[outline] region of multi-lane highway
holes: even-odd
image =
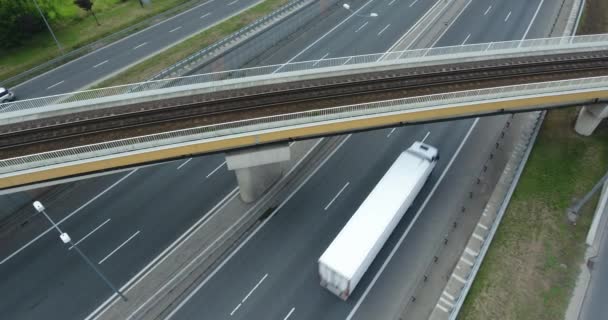
[[[394,318],[400,310],[405,286],[413,284],[425,262],[420,257],[427,257],[433,246],[404,236],[416,222],[439,220],[445,212],[458,205],[460,188],[474,173],[453,171],[478,158],[475,154],[458,154],[460,149],[473,134],[479,150],[485,149],[505,121],[504,116],[479,120],[465,120],[421,126],[381,130],[353,135],[319,171],[212,277],[204,280],[173,314],[173,319],[188,319],[199,317],[214,319],[237,318],[295,319]],[[399,153],[417,139],[421,139],[429,133],[426,141],[440,148],[442,157],[433,175],[349,300],[344,303],[319,286],[316,264],[317,259]],[[435,1],[366,1],[362,9],[378,13],[379,19],[353,19],[342,24],[329,35],[320,39],[295,41],[284,49],[275,51],[274,57],[288,58],[290,53],[299,52],[296,61],[384,51],[406,30],[409,24],[398,24],[413,18],[398,19],[405,14],[421,15]],[[539,21],[537,12],[555,9],[541,1],[511,1],[507,3],[489,0],[472,0],[457,20],[440,39],[436,45],[455,45],[466,43],[520,39],[553,22],[553,18]],[[436,193],[435,189],[453,191]]]
[[[386,295],[403,281],[407,282],[412,270],[403,271],[403,259],[427,247],[413,247],[409,238],[401,238],[411,224],[416,229],[415,216],[424,219],[440,219],[442,210],[455,201],[448,193],[432,191],[458,187],[468,172],[453,172],[463,160],[455,156],[471,135],[488,137],[479,143],[487,143],[500,125],[500,118],[479,121],[468,120],[381,130],[351,136],[325,164],[212,278],[206,279],[173,316],[177,319],[205,318],[214,319],[236,317],[247,319],[263,318],[292,319],[344,318],[357,309],[355,316],[393,314],[400,298]],[[70,215],[62,225],[110,278],[120,287],[191,225],[235,188],[236,183],[232,173],[227,172],[221,156],[215,155],[119,173],[77,184],[69,196],[54,207],[49,207],[49,213],[58,220]],[[442,159],[429,182],[349,301],[343,302],[319,287],[315,261],[398,154],[415,140],[424,138],[428,133],[427,141],[441,149]],[[56,234],[49,232],[37,238],[48,227],[42,219],[2,243],[0,292],[7,293],[0,303],[0,313],[11,319],[48,318],[81,318],[112,294],[78,258],[62,246]],[[273,52],[261,64],[270,64],[385,51],[436,2],[428,0],[370,0],[350,2],[354,12],[336,11],[303,34]],[[552,24],[554,16],[542,14],[556,4],[521,0],[506,2],[486,0],[472,0],[460,17],[441,38],[438,45],[517,39]],[[372,12],[379,13],[377,18],[363,17]],[[427,197],[429,206],[420,206]],[[382,276],[375,277],[382,268]]]
[[[191,160],[187,163],[182,161],[120,173],[76,184],[65,198],[53,202],[52,206],[47,205],[48,214],[57,221],[66,219],[60,226],[77,242],[79,246],[117,286],[122,286],[140,270],[236,187],[236,178],[228,173],[220,155]],[[3,298],[0,302],[0,314],[7,319],[82,319],[112,293],[72,250],[68,250],[60,241],[55,230],[48,229],[48,223],[41,215],[15,235],[6,235],[2,242],[0,272],[0,288]],[[44,236],[36,237],[46,230]]]
[[[86,87],[102,79],[118,72],[178,42],[246,9],[261,1],[259,0],[239,0],[235,1],[207,0],[186,11],[93,52],[68,63],[13,88],[18,98],[23,99],[75,91]]]

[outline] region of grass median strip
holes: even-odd
[[[235,32],[256,20],[268,14],[288,2],[288,0],[267,0],[255,6],[190,38],[160,53],[155,55],[104,81],[97,85],[98,88],[144,81],[150,78],[164,69],[172,65],[205,47],[210,45]]]

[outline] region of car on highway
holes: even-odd
[[[3,87],[0,87],[0,103],[2,103],[12,101],[15,99],[15,96],[13,92]]]

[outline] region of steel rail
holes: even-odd
[[[465,89],[476,89],[497,86],[495,81],[507,81],[507,84],[541,82],[558,79],[570,79],[608,74],[608,50],[587,55],[543,57],[519,59],[514,61],[494,60],[494,64],[474,65],[461,64],[453,66],[442,66],[438,69],[426,68],[426,72],[414,73],[409,69],[365,75],[362,79],[339,79],[335,82],[325,80],[318,84],[307,82],[292,84],[288,84],[283,88],[269,87],[267,92],[252,94],[245,92],[243,96],[224,98],[220,100],[149,109],[82,120],[74,122],[31,128],[20,131],[0,133],[0,149],[4,150],[17,148],[117,130],[124,130],[168,123],[180,120],[231,114],[231,120],[239,120],[238,113],[255,110],[288,108],[306,103],[312,108],[319,108],[318,102],[322,107],[331,107],[358,102],[366,102],[422,95],[432,92],[447,92],[463,90],[462,85],[469,84]],[[369,95],[386,94],[370,100]],[[587,76],[584,72],[593,72]]]

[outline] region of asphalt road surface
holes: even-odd
[[[191,319],[195,317],[213,319],[343,319],[349,317],[365,319],[390,318],[398,313],[402,297],[393,296],[389,293],[413,276],[402,256],[431,249],[428,245],[411,246],[407,238],[402,243],[401,238],[408,228],[423,199],[429,197],[431,205],[421,211],[421,219],[440,219],[445,206],[437,205],[452,200],[450,192],[430,193],[437,183],[441,189],[458,190],[461,181],[437,181],[457,153],[475,122],[470,119],[441,123],[380,130],[353,135],[329,161],[211,278],[205,279],[193,294],[179,306],[171,319]],[[438,147],[443,155],[432,176],[348,301],[344,302],[319,286],[316,261],[334,237],[401,151],[414,141],[423,138],[428,133],[427,142]],[[473,0],[436,45],[456,45],[467,43],[521,39],[547,29],[554,16],[536,14],[548,10],[554,10],[555,4],[523,0],[504,2],[485,0]],[[295,60],[312,60],[335,56],[381,52],[391,45],[391,33],[397,38],[407,30],[407,26],[399,23],[409,19],[398,18],[414,11],[417,6],[429,8],[434,1],[388,1],[369,1],[366,10],[378,13],[378,19],[364,18],[351,20],[301,53]],[[495,117],[478,121],[486,132],[474,132],[478,136],[492,136],[501,126],[483,126],[491,121],[497,121]],[[296,42],[285,49],[290,52],[276,51],[274,57],[285,58],[304,47]],[[470,178],[474,173],[461,172],[460,177]],[[339,195],[328,209],[324,209],[335,196]],[[375,280],[375,276],[382,267],[382,275]],[[369,294],[362,299],[369,286]],[[400,246],[392,252],[397,242]]]
[[[23,83],[13,88],[18,99],[25,99],[76,91],[124,69],[163,49],[168,47],[245,9],[260,1],[258,0],[233,0],[229,1],[217,0],[208,0],[182,13],[86,55]]]
[[[473,124],[473,119],[354,134],[309,182],[214,276],[205,283],[174,316],[181,319],[191,315],[212,319],[234,317],[251,318],[344,318],[349,314],[413,218],[413,213],[430,191]],[[236,186],[233,174],[227,171],[219,154],[155,166],[94,179],[76,185],[69,198],[48,209],[53,218],[59,220],[74,212],[62,225],[117,286],[121,286]],[[441,149],[442,160],[411,210],[407,214],[348,302],[343,302],[320,288],[316,271],[316,260],[399,153],[415,140],[429,133],[428,141]],[[76,255],[62,246],[56,234],[49,232],[37,238],[49,226],[41,218],[27,227],[26,231],[3,241],[0,288],[4,298],[0,302],[0,314],[10,319],[65,318],[82,318],[112,293]],[[378,18],[363,17],[339,10],[304,34],[278,49],[260,64],[270,64],[385,51],[436,2],[430,1],[371,0],[350,2],[360,16],[376,11]],[[471,30],[490,29],[501,20],[482,18],[492,0],[473,0],[463,15],[470,14],[470,19],[458,19],[441,41],[463,41]],[[521,28],[511,32],[505,26],[509,23],[528,26],[532,18],[528,12],[536,10],[538,2],[511,1],[497,16],[514,12],[494,36],[496,40],[522,37]],[[378,289],[391,285],[384,283],[400,266],[389,263],[374,286],[372,292],[360,305],[360,313],[378,306],[378,299],[392,302]],[[327,210],[322,210],[347,182],[347,187]],[[541,19],[543,7],[534,24],[546,25],[550,21]],[[443,201],[444,194],[433,194],[432,203]],[[413,250],[404,241],[397,252]],[[436,216],[438,212],[425,210],[423,216]],[[482,41],[472,34],[467,41]]]

